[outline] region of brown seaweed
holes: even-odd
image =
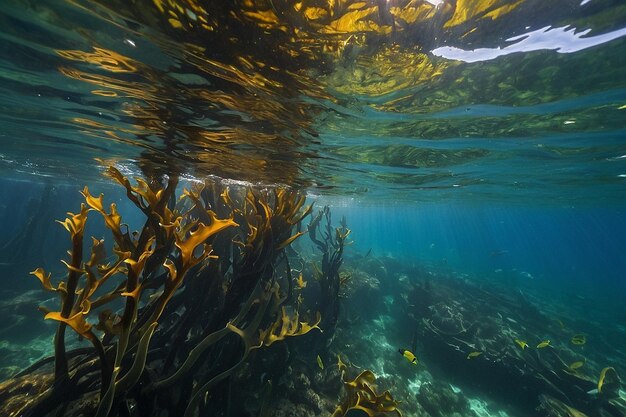
[[[389,391],[385,391],[381,394],[377,394],[374,386],[376,379],[375,375],[369,370],[364,370],[352,381],[344,381],[344,385],[347,394],[342,404],[340,404],[332,415],[332,417],[344,417],[349,410],[360,410],[366,413],[370,417],[377,416],[381,414],[394,413],[402,417],[402,413],[397,408],[400,402],[395,400]]]
[[[59,322],[54,344],[54,371],[49,370],[50,359],[41,360],[19,376],[1,384],[2,393],[11,393],[0,405],[3,414],[33,416],[90,414],[98,417],[128,415],[130,407],[143,415],[167,414],[192,416],[212,406],[208,393],[233,375],[247,360],[251,351],[317,330],[322,318],[320,313],[306,313],[313,321],[300,320],[306,306],[291,301],[291,275],[277,268],[283,262],[288,265],[286,250],[303,233],[295,229],[312,210],[304,207],[305,196],[290,190],[231,189],[218,183],[209,183],[183,191],[180,200],[175,198],[179,180],[172,176],[165,181],[136,179],[134,184],[112,166],[106,174],[124,188],[128,199],[144,214],[145,222],[140,230],[132,233],[114,204],[105,205],[103,195],[93,196],[86,186],[82,192],[84,201],[78,213],[70,213],[61,223],[70,235],[69,259],[63,261],[67,270],[65,278],[57,278],[40,267],[32,272],[45,290],[57,293],[60,300],[58,310],[45,312],[45,318]],[[107,239],[92,238],[90,251],[83,251],[85,226],[94,211],[98,214],[109,233],[113,257],[107,256]],[[92,348],[66,349],[66,327],[91,343]]]

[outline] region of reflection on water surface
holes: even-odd
[[[366,198],[430,199],[445,196],[515,197],[522,188],[526,195],[542,196],[545,187],[555,187],[557,200],[572,202],[571,186],[583,184],[582,198],[612,198],[616,186],[621,188],[625,168],[615,159],[626,152],[619,140],[624,130],[626,5],[610,1],[421,1],[415,0],[337,1],[94,1],[43,1],[9,0],[0,7],[2,54],[2,170],[95,179],[93,166],[113,163],[150,174],[214,175],[245,181],[309,187],[314,192],[346,194]]]

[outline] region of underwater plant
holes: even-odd
[[[183,190],[180,198],[175,198],[179,180],[171,176],[164,181],[137,179],[134,185],[115,168],[110,167],[105,174],[126,189],[126,197],[143,213],[145,221],[141,230],[131,231],[113,202],[106,208],[103,195],[93,196],[86,186],[82,192],[84,202],[77,213],[70,213],[61,223],[70,235],[69,259],[63,260],[68,274],[63,278],[55,278],[40,267],[32,272],[46,290],[58,294],[60,302],[57,309],[45,310],[45,319],[58,322],[54,343],[54,356],[41,360],[0,385],[0,410],[5,416],[94,415],[98,417],[142,415],[183,415],[189,417],[226,407],[229,395],[228,380],[246,361],[250,352],[290,337],[300,336],[320,328],[321,314],[305,311],[304,305],[291,303],[292,276],[279,268],[287,259],[286,248],[304,233],[292,231],[311,211],[311,206],[304,208],[305,196],[286,189],[267,190],[231,189],[219,183],[208,183]],[[93,237],[86,252],[85,227],[94,211],[100,215],[112,242]],[[68,349],[66,343],[68,327],[92,346]]]
[[[332,417],[342,417],[352,410],[360,410],[370,417],[381,415],[381,414],[394,413],[402,417],[402,413],[397,408],[399,401],[395,400],[389,391],[385,391],[381,394],[377,394],[374,386],[376,379],[375,375],[369,370],[363,370],[353,381],[343,380],[347,395],[342,404],[340,404],[332,415]],[[340,370],[342,374],[342,380],[347,370],[346,365],[339,361]]]
[[[341,286],[350,278],[340,276],[340,268],[343,263],[343,253],[347,238],[351,232],[347,227],[345,217],[341,218],[340,226],[332,230],[331,213],[329,207],[325,205],[311,220],[308,226],[309,237],[322,253],[321,268],[318,272],[318,278],[321,290],[320,305],[323,309],[322,314],[322,326],[325,330],[325,338],[331,339],[338,320],[340,307],[339,303]]]

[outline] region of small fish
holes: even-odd
[[[560,329],[565,329],[566,326],[565,325],[563,321],[559,319],[555,319],[556,323],[562,328]]]
[[[320,356],[318,354],[317,357],[317,364],[322,371],[324,369],[324,365],[322,360]]]
[[[599,378],[597,387],[598,393],[602,393],[602,387],[603,387],[606,375],[607,372],[611,370],[614,372],[615,372],[614,368],[610,367],[606,367],[601,370],[601,372]]]
[[[586,336],[582,334],[577,334],[572,337],[570,341],[571,341],[572,344],[577,345],[584,345],[586,342]]]
[[[551,346],[550,344],[550,340],[545,340],[541,342],[537,345],[538,350],[539,349],[544,348]]]
[[[522,350],[526,349],[528,346],[527,342],[517,339],[515,339],[515,343],[519,345]]]
[[[470,352],[467,356],[467,359],[472,359],[477,357],[483,354],[483,352],[479,351],[472,351],[474,352]]]
[[[297,277],[296,283],[299,289],[302,289],[306,287],[308,282],[304,281],[302,273],[301,272],[298,278]]]
[[[521,271],[520,273],[520,277],[521,276],[528,279],[534,279],[534,276],[530,273],[525,271]]]
[[[571,363],[568,367],[569,369],[574,371],[582,367],[585,363],[585,361],[578,361]]]
[[[398,352],[402,355],[411,363],[415,365],[417,365],[418,361],[415,355],[411,352],[407,350],[403,349],[399,349]]]

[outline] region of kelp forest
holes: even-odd
[[[57,295],[56,308],[42,308],[42,318],[58,323],[53,342],[54,354],[29,366],[0,385],[0,402],[4,416],[153,416],[242,415],[253,410],[256,414],[269,415],[268,400],[273,387],[292,360],[304,354],[300,351],[313,343],[319,352],[331,341],[340,309],[341,267],[344,247],[350,231],[343,219],[339,227],[332,226],[328,207],[315,211],[302,194],[288,189],[259,189],[226,186],[217,182],[193,185],[180,191],[176,176],[163,181],[125,178],[115,167],[109,167],[105,175],[125,189],[126,196],[145,217],[143,228],[131,231],[115,203],[107,204],[105,196],[93,194],[86,186],[81,192],[84,203],[60,223],[69,233],[68,257],[62,260],[67,274],[57,277],[39,267],[32,272],[44,290]],[[349,394],[335,412],[338,417],[354,407],[370,413],[394,411],[397,404],[388,392],[379,395],[373,390],[374,375],[368,370],[352,380],[345,379]],[[291,246],[307,234],[321,252],[319,263],[312,266]],[[109,235],[102,239],[84,235],[87,222],[102,221]],[[318,284],[320,296],[313,303],[300,292],[310,281]],[[336,372],[346,378],[350,372],[340,359]],[[74,336],[84,342],[69,348],[68,340]],[[260,375],[254,383],[246,379],[249,374]]]
[[[626,302],[626,185],[626,52],[626,4],[615,0],[4,0],[0,2],[0,101],[0,280],[0,417],[626,417]]]
[[[540,299],[496,282],[480,284],[455,271],[381,254],[357,252],[346,216],[333,216],[334,208],[313,205],[306,195],[291,188],[255,186],[213,179],[201,183],[165,176],[126,177],[116,166],[108,166],[103,173],[119,192],[116,200],[85,186],[79,193],[78,206],[54,225],[65,242],[67,253],[56,266],[49,264],[54,246],[37,236],[51,232],[41,224],[48,202],[59,200],[59,190],[46,185],[39,196],[26,203],[21,229],[6,243],[22,263],[36,262],[30,276],[18,277],[39,287],[0,304],[1,332],[40,334],[46,347],[33,356],[35,341],[27,340],[10,348],[2,342],[4,381],[0,383],[0,411],[2,416],[46,417],[251,416],[265,417],[452,416],[481,417],[508,406],[518,416],[567,417],[622,417],[626,402],[621,398],[620,357],[605,357],[588,347],[588,339],[618,346],[622,335],[609,329],[601,337],[584,331],[593,324],[575,316],[550,316]],[[487,393],[492,403],[472,397],[474,390]],[[23,241],[38,241],[39,258]]]

